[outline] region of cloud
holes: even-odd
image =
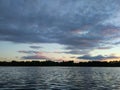
[[[88,55],[84,55],[77,58],[77,59],[90,60],[100,60],[113,59],[120,58],[120,57],[114,56],[112,55],[108,56],[104,55],[106,56],[101,55],[93,56]]]
[[[120,41],[116,41],[118,42],[114,42],[113,45],[119,45],[120,43]]]
[[[40,55],[35,55],[31,56],[23,56],[22,59],[48,59],[50,58]]]
[[[49,53],[53,53],[51,52],[43,52],[31,50],[22,50],[18,51],[18,53],[21,53],[26,54],[20,58],[22,59],[51,59],[51,57],[47,54]]]
[[[77,55],[82,54],[80,55],[88,54],[87,50],[73,50],[69,51],[63,52],[60,53],[72,54],[79,54]]]
[[[28,55],[20,57],[23,59],[49,59],[49,57],[48,57],[46,52],[42,52],[30,50],[26,51],[27,50],[22,50],[17,52],[21,53],[26,54]]]
[[[43,52],[31,50],[21,50],[17,51],[18,53],[29,54],[41,54],[54,53],[66,53],[64,52],[49,52],[45,51]]]
[[[43,47],[37,46],[30,46],[30,48],[34,49],[38,49]]]
[[[17,52],[21,53],[30,54],[36,54],[41,52],[35,51],[30,50],[30,51],[21,50]]]
[[[93,1],[87,0],[75,0],[77,1],[69,0],[52,0],[48,1],[44,0],[14,0],[0,0],[0,40],[3,41],[9,41],[19,43],[56,43],[61,45],[65,45],[66,47],[65,49],[71,51],[68,53],[81,53],[80,49],[81,51],[87,51],[83,53],[88,53],[92,51],[93,49],[98,48],[105,45],[105,46],[113,44],[112,43],[112,41],[114,41],[120,37],[120,26],[118,25],[114,25],[117,23],[107,23],[112,20],[113,20],[115,14],[119,15],[118,11],[120,8],[119,4],[120,2],[119,0],[97,0]],[[31,48],[32,48],[36,49],[40,47],[32,46]]]
[[[113,14],[113,16],[109,18],[109,19],[104,22],[104,24],[109,24],[114,25],[119,27],[120,25],[120,19],[119,21],[120,17],[120,12],[118,10],[118,12]]]
[[[97,49],[105,50],[106,49],[111,49],[113,47],[111,46],[105,46],[107,47],[103,46],[105,47],[98,47]]]

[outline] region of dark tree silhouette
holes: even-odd
[[[0,66],[81,66],[82,67],[83,66],[94,67],[92,66],[97,67],[120,67],[120,61],[114,61],[106,62],[104,61],[105,62],[97,61],[93,61],[83,62],[75,63],[72,61],[71,61],[63,62],[65,61],[61,62],[56,62],[48,60],[46,61],[40,61],[42,62],[38,61],[19,61],[19,62],[14,60],[14,61],[9,62],[3,61],[0,62]]]

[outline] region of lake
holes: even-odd
[[[0,90],[120,90],[120,68],[118,67],[0,67]]]

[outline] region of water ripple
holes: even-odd
[[[0,90],[120,90],[120,68],[114,67],[115,68],[111,67],[0,67]]]

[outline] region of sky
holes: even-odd
[[[72,60],[76,62],[82,61],[93,60],[119,60],[120,56],[120,0],[0,0],[0,60],[8,61],[13,60],[44,60],[63,61],[67,61]]]

